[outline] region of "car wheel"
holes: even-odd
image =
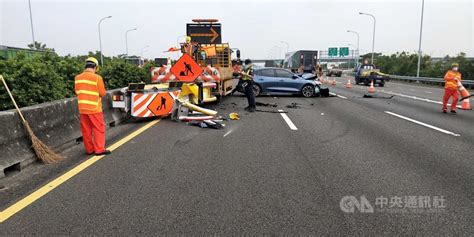
[[[261,87],[259,85],[255,84],[253,84],[253,88],[255,97],[259,96],[261,93]]]
[[[315,93],[315,91],[314,86],[307,84],[309,85],[304,85],[301,90],[301,93],[304,97],[309,98],[307,97],[312,97]]]

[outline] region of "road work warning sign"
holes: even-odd
[[[156,116],[162,116],[167,115],[172,112],[171,111],[173,106],[174,100],[171,95],[167,92],[162,92],[164,93],[158,93],[154,98],[152,102],[148,105],[148,109]]]
[[[181,82],[191,82],[195,81],[198,76],[200,76],[203,71],[199,64],[195,62],[192,58],[192,57],[187,54],[183,54],[183,55],[170,70],[176,77],[177,80]]]

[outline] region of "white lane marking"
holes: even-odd
[[[339,97],[340,98],[345,99],[349,99],[347,97],[336,94],[332,92],[329,92],[330,95]]]
[[[432,94],[432,92],[428,91],[424,91],[425,93]]]
[[[445,130],[441,128],[418,121],[401,115],[388,111],[384,111],[384,112],[393,116],[395,116],[399,118],[404,119],[411,122],[427,127],[435,130],[449,135],[455,136],[457,137],[461,135]]]
[[[225,137],[231,133],[232,133],[232,130],[230,130],[224,134],[223,137]]]
[[[292,131],[293,130],[298,130],[297,128],[287,115],[286,113],[282,113],[285,111],[281,110],[278,110],[278,113],[279,111],[281,115]]]
[[[436,101],[424,98],[422,98],[414,96],[407,95],[390,91],[388,91],[380,90],[383,92],[389,94],[411,99],[418,100],[431,103],[440,104],[442,105],[442,102],[440,101]],[[457,105],[457,108],[461,108],[461,105]],[[452,105],[449,102],[448,106]]]

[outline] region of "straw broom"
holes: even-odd
[[[46,145],[40,140],[36,137],[28,123],[19,109],[14,98],[11,93],[2,75],[0,75],[0,79],[2,80],[3,84],[7,91],[15,107],[19,114],[23,124],[28,136],[32,143],[32,146],[38,159],[43,162],[43,163],[48,164],[56,163],[63,159],[63,157],[54,152],[51,148]]]

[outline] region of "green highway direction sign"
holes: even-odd
[[[339,48],[339,56],[343,57],[345,56],[349,56],[349,48],[347,47],[343,47]]]
[[[338,48],[329,48],[328,51],[328,56],[331,57],[336,57],[338,53]]]

